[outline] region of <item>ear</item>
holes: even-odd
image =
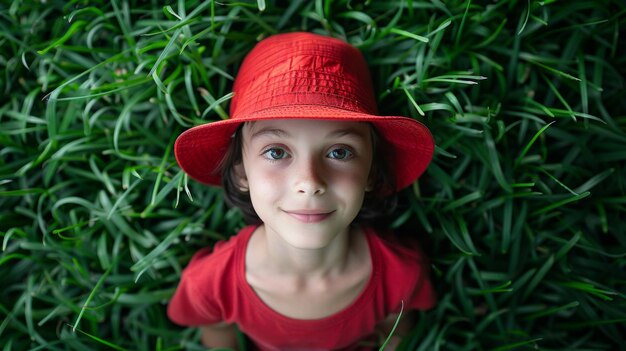
[[[249,189],[249,185],[245,170],[243,163],[240,163],[233,166],[233,170],[235,175],[238,182],[237,184],[239,188],[239,190],[243,192],[247,192]]]

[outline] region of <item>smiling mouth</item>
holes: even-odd
[[[312,211],[304,210],[300,211],[299,210],[295,211],[283,211],[293,218],[301,222],[306,223],[317,223],[323,221],[332,215],[335,211],[326,212],[324,211]]]

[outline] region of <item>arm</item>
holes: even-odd
[[[202,326],[200,327],[201,333],[201,340],[203,345],[209,348],[228,348],[234,350],[239,350],[238,346],[236,328],[234,324],[219,323],[210,325]]]
[[[411,332],[415,325],[416,311],[407,311],[403,313],[393,334],[385,348],[386,351],[396,350],[403,338]],[[384,343],[388,336],[391,332],[399,314],[391,314],[383,322],[379,323],[376,329],[378,335],[380,335],[380,344]]]

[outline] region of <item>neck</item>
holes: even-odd
[[[313,249],[302,249],[291,246],[275,233],[266,228],[260,238],[266,250],[266,262],[271,269],[280,274],[291,275],[301,277],[322,277],[330,275],[343,269],[347,263],[350,250],[351,242],[350,228],[346,228],[345,232],[336,236],[330,244],[323,248]]]

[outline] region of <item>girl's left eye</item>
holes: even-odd
[[[354,155],[352,151],[346,148],[335,148],[330,151],[326,156],[332,159],[345,160],[352,158]]]

